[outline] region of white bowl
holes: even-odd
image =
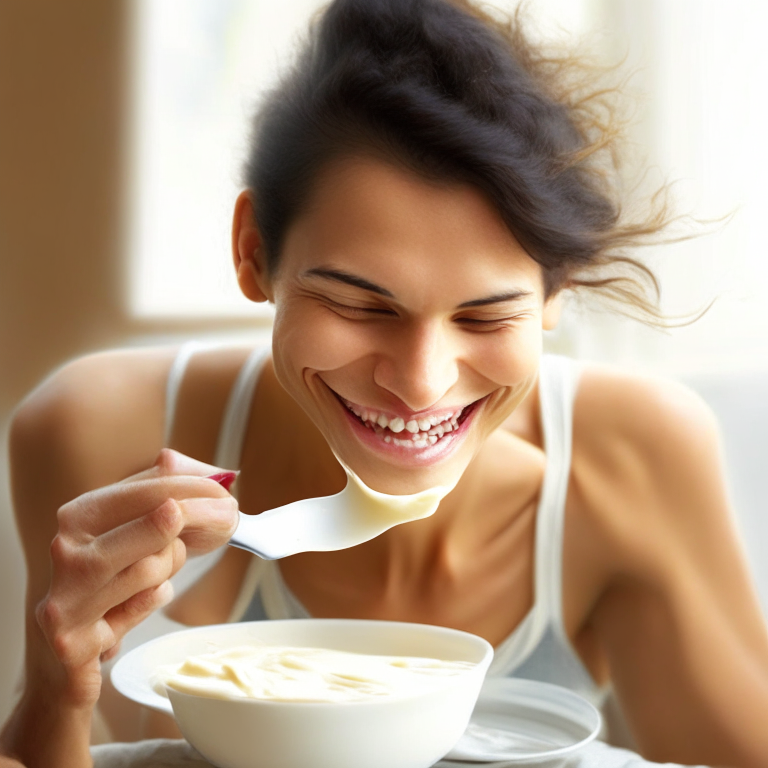
[[[144,644],[118,661],[112,671],[112,682],[121,693],[147,706],[172,712],[186,740],[210,762],[222,768],[428,768],[450,750],[466,729],[494,651],[488,642],[472,634],[437,626],[393,622],[333,619],[308,619],[304,620],[263,621],[202,627],[169,634]],[[445,685],[426,693],[347,703],[305,703],[239,699],[213,699],[168,689],[170,702],[152,689],[153,673],[162,665],[180,663],[188,656],[251,643],[329,649],[371,654],[426,657],[471,662],[475,665],[465,672],[445,678]]]

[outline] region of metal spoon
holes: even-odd
[[[410,495],[388,495],[369,489],[356,474],[344,465],[348,478],[345,488],[340,492],[331,496],[305,499],[254,515],[246,515],[241,512],[239,525],[228,543],[232,546],[247,550],[266,560],[279,559],[302,551],[327,551],[348,548],[372,539],[395,525],[428,517],[434,513],[443,497],[452,490],[453,486],[440,486]]]

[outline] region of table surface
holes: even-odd
[[[160,739],[129,744],[112,744],[93,747],[94,768],[214,768],[184,741]],[[569,756],[549,761],[475,764],[441,761],[434,768],[464,768],[470,765],[474,768],[488,767],[499,768],[578,768],[649,768],[662,765],[645,760],[635,753],[610,746],[604,742],[594,741]],[[664,763],[665,768],[675,768],[675,764]],[[692,768],[707,768],[700,766]]]

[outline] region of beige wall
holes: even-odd
[[[125,2],[65,2],[26,0],[0,2],[0,424],[6,425],[10,409],[50,368],[80,351],[117,340],[124,324],[119,299],[120,243],[120,179],[125,72]],[[0,714],[5,715],[21,652],[23,572],[9,508],[5,470],[7,462],[3,461],[0,540],[3,587],[0,593],[0,658],[8,660],[0,669]]]
[[[0,407],[4,412],[54,364],[84,349],[113,342],[125,328],[120,292],[121,248],[121,153],[124,142],[125,27],[126,2],[12,0],[0,3],[0,92],[2,100],[0,123],[0,372]]]
[[[0,668],[0,719],[4,719],[9,707],[9,693],[18,674],[22,642],[21,616],[23,573],[8,497],[4,435],[12,406],[52,368],[80,353],[152,334],[191,334],[212,327],[209,322],[137,322],[126,315],[123,292],[125,215],[124,199],[128,104],[129,0],[0,0],[0,434],[3,438],[0,475],[0,655]],[[218,330],[225,331],[233,324],[220,320]]]

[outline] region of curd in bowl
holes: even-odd
[[[478,636],[444,627],[396,622],[334,619],[305,619],[243,623],[194,628],[166,635],[137,648],[118,661],[111,674],[115,687],[130,698],[158,709],[172,712],[184,736],[206,759],[220,768],[428,768],[449,751],[465,731],[494,651],[488,642]],[[381,695],[330,701],[255,698],[239,695],[212,696],[166,688],[167,700],[153,688],[169,668],[178,669],[189,657],[219,653],[219,661],[234,649],[277,647],[294,654],[294,659],[312,657],[316,650],[417,660],[422,664],[450,668],[450,674],[427,675],[430,684],[407,685]],[[366,676],[365,661],[357,658],[353,660]]]

